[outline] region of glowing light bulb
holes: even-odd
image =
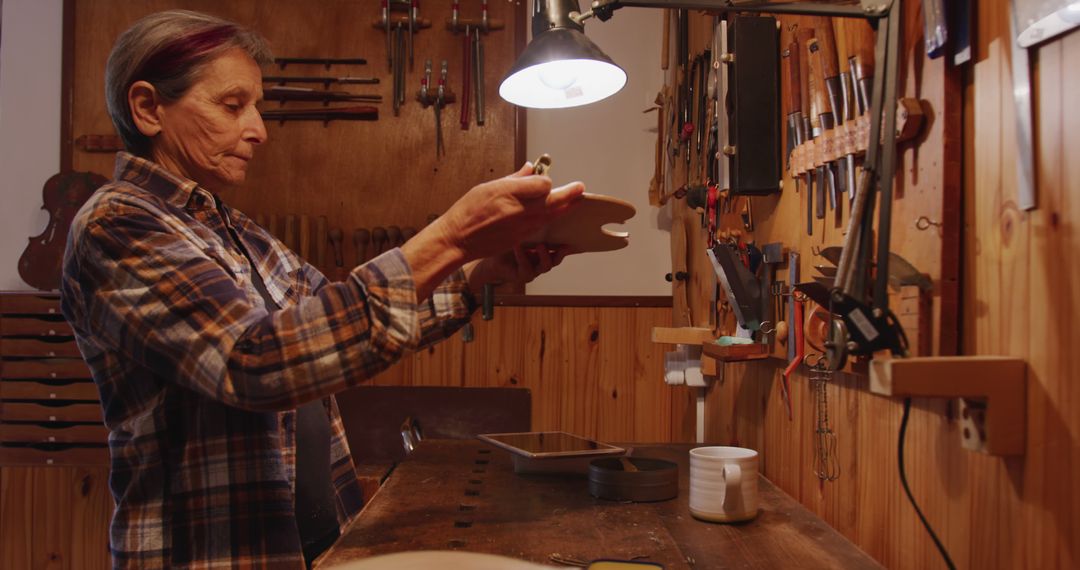
[[[539,78],[544,85],[552,89],[559,90],[566,90],[577,82],[577,75],[570,65],[560,64],[563,62],[553,62],[543,66],[539,73]]]

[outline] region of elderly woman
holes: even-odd
[[[111,487],[116,503],[109,542],[116,567],[303,566],[328,547],[363,503],[333,394],[360,383],[411,352],[447,337],[470,320],[478,283],[531,279],[561,262],[563,250],[524,252],[517,244],[575,204],[584,190],[580,182],[553,190],[549,178],[531,175],[529,164],[513,175],[472,188],[443,215],[408,242],[352,270],[345,282],[332,283],[242,213],[223,204],[217,192],[243,183],[249,162],[268,136],[256,106],[263,92],[260,65],[271,61],[264,39],[236,24],[193,12],[171,11],[145,17],[120,36],[105,69],[108,112],[128,151],[117,154],[114,179],[91,198],[73,222],[64,263],[63,308],[101,394],[112,459]]]

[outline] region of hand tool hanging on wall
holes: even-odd
[[[344,267],[343,238],[343,230],[339,228],[334,228],[329,230],[327,237],[334,260],[334,271],[330,278],[333,280],[339,280],[343,278],[346,271]]]
[[[816,35],[817,45],[820,55],[821,86],[825,91],[827,97],[826,106],[823,110],[822,125],[824,131],[825,153],[829,156],[835,156],[837,127],[842,121],[842,97],[835,36],[831,21],[825,19]],[[841,223],[842,202],[839,195],[846,192],[845,177],[846,173],[845,162],[840,161],[829,167],[832,172],[834,165],[839,174],[833,170],[833,182],[831,202],[835,214],[837,226]]]
[[[727,171],[721,167],[726,158],[721,151],[721,140],[727,140],[727,120],[721,121],[722,113],[726,112],[722,97],[725,89],[721,59],[726,42],[725,33],[725,26],[722,25],[720,16],[713,16],[713,33],[706,95],[711,106],[710,120],[711,124],[708,134],[708,147],[706,153],[708,161],[707,177],[712,186],[719,188],[730,188]],[[714,211],[715,217],[710,221],[715,228],[720,226],[719,206]]]
[[[401,230],[399,226],[393,225],[387,226],[387,237],[389,244],[389,248],[394,248],[399,247],[403,243]]]
[[[262,119],[269,121],[321,121],[326,124],[333,120],[376,121],[379,116],[377,107],[367,106],[354,106],[352,107],[335,107],[300,109],[281,109],[265,110],[261,112]]]
[[[840,95],[839,108],[833,110],[837,114],[836,139],[835,149],[844,153],[844,159],[839,163],[841,175],[842,184],[848,195],[849,203],[854,197],[856,181],[853,131],[855,115],[854,86],[850,69],[851,45],[847,30],[849,23],[848,19],[842,18],[834,18],[833,23],[834,35],[837,40],[837,58],[839,66],[839,75],[838,79]]]
[[[430,27],[430,21],[419,17],[418,0],[382,0],[380,8],[380,16],[372,25],[386,33],[386,45],[388,66],[394,80],[393,93],[395,117],[399,114],[401,105],[405,103],[405,93],[406,57],[410,70],[413,66],[414,56],[414,36],[419,30]]]
[[[424,75],[421,80],[421,85],[416,97],[424,108],[433,107],[435,119],[436,149],[436,158],[445,154],[441,124],[442,108],[456,99],[448,89],[446,83],[448,72],[448,64],[446,60],[442,61],[438,83],[432,88],[431,84],[432,64],[430,59],[425,62]]]
[[[328,221],[326,216],[320,216],[316,217],[315,232],[316,243],[315,248],[316,252],[315,259],[315,265],[322,271],[326,271],[327,257],[328,233]]]
[[[283,103],[297,101],[314,101],[321,102],[326,105],[332,102],[382,102],[382,96],[378,94],[363,94],[340,91],[329,91],[306,88],[276,86],[264,90],[264,101],[277,101]]]
[[[803,127],[802,129],[803,143],[813,139],[813,134],[810,121],[811,114],[809,80],[809,59],[806,49],[807,42],[814,37],[814,28],[802,26],[795,29],[794,34],[796,49],[799,53],[798,60],[798,67],[801,103]],[[816,195],[820,194],[819,188],[815,187],[815,176],[808,171],[806,175],[806,227],[807,235],[813,235],[814,203]]]
[[[366,262],[368,258],[367,253],[367,248],[371,241],[371,232],[365,228],[359,228],[355,230],[354,229],[353,240],[356,253],[355,265],[358,266]]]
[[[373,248],[373,252],[372,257],[376,257],[384,253],[388,241],[388,237],[386,228],[380,226],[376,226],[371,231],[371,237]]]
[[[434,110],[436,125],[436,156],[445,155],[445,150],[443,139],[441,125],[441,109],[444,105],[446,94],[446,81],[448,73],[448,65],[446,60],[442,60],[441,69],[436,92],[436,98],[434,104]]]
[[[299,252],[299,232],[297,215],[289,214],[285,216],[284,233],[284,242],[288,248],[294,252]]]
[[[1034,144],[1032,120],[1032,107],[1030,61],[1028,49],[1020,44],[1019,36],[1022,30],[1017,14],[1017,0],[1012,0],[1010,14],[1011,71],[1015,109],[1015,123],[1017,136],[1016,177],[1018,204],[1021,209],[1028,211],[1037,207],[1035,190],[1036,177],[1034,158]]]
[[[366,65],[368,61],[364,58],[329,58],[307,57],[276,57],[273,62],[283,70],[289,65],[321,65],[328,70],[334,65]]]
[[[678,76],[680,82],[679,95],[679,122],[680,130],[679,137],[680,145],[685,144],[685,162],[689,164],[690,156],[689,139],[693,128],[691,116],[691,90],[689,48],[689,14],[687,10],[678,10],[679,22],[677,42],[678,46],[678,58],[680,69]]]
[[[788,307],[788,345],[787,350],[788,364],[783,373],[783,394],[787,404],[789,420],[793,417],[791,399],[790,376],[798,367],[805,355],[803,332],[803,306],[805,297],[795,290],[794,285],[800,281],[799,267],[800,261],[800,255],[796,252],[789,252],[789,264],[788,279],[791,284],[787,291]]]
[[[264,83],[273,83],[282,85],[292,83],[309,83],[323,84],[326,89],[332,84],[353,85],[359,84],[364,85],[380,84],[380,79],[376,77],[359,77],[347,76],[339,77],[317,76],[265,76],[262,78]]]
[[[785,52],[788,63],[787,67],[789,83],[788,96],[789,113],[788,118],[789,140],[789,157],[795,146],[803,143],[806,139],[802,102],[802,86],[800,73],[801,65],[801,51],[797,42],[791,42]],[[799,192],[799,177],[795,177],[796,192]],[[812,225],[807,225],[808,236],[812,231]],[[809,189],[809,183],[807,179],[807,189]]]
[[[311,241],[311,233],[310,216],[305,214],[299,215],[299,248],[298,252],[303,259],[309,262],[312,260]]]
[[[892,187],[896,161],[897,89],[900,53],[899,42],[902,21],[901,0],[897,0],[879,20],[874,61],[884,68],[883,72],[875,73],[869,111],[870,124],[867,155],[860,178],[830,300],[830,312],[840,316],[842,320],[833,320],[826,352],[828,369],[835,370],[843,366],[848,353],[864,355],[887,349],[896,355],[907,355],[907,341],[895,315],[889,308],[888,290],[889,248],[891,239]],[[877,221],[877,252],[874,258],[877,264],[872,298],[867,299],[865,287],[859,286],[869,273],[869,252],[874,240],[874,206],[879,200],[881,208]]]
[[[489,17],[488,0],[480,0],[480,18],[470,18],[462,16],[459,0],[452,0],[451,18],[447,22],[447,28],[455,34],[462,33],[463,65],[462,69],[463,85],[461,95],[461,114],[460,123],[462,129],[467,129],[470,123],[469,115],[474,104],[477,126],[483,126],[485,121],[484,72],[484,50],[482,37],[492,31],[503,29],[505,25],[502,20]]]
[[[810,379],[811,389],[815,396],[815,448],[813,469],[815,474],[823,481],[834,481],[840,477],[840,467],[836,449],[837,438],[830,425],[828,411],[827,387],[834,374],[820,358],[811,368]]]
[[[824,130],[822,124],[822,116],[825,112],[827,95],[821,82],[822,75],[820,70],[821,60],[816,38],[811,38],[803,47],[807,55],[808,65],[807,85],[810,92],[810,111],[811,137],[814,141],[815,189],[815,207],[814,214],[817,219],[823,219],[825,215],[825,207],[826,193],[831,198],[833,194],[833,184],[831,178],[831,171],[826,163],[822,161],[821,150],[824,146]]]
[[[843,22],[844,40],[847,47],[849,76],[847,81],[850,85],[844,88],[850,90],[848,108],[845,112],[846,119],[845,126],[846,130],[845,147],[849,151],[845,157],[845,161],[848,165],[849,196],[853,201],[858,181],[857,171],[854,166],[856,157],[864,153],[858,147],[856,141],[868,139],[868,110],[874,72],[874,32],[867,21],[856,19],[837,19]]]

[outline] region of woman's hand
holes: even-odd
[[[564,246],[540,245],[529,249],[518,246],[511,251],[498,255],[469,263],[463,268],[470,288],[476,298],[480,297],[484,283],[498,285],[510,282],[526,284],[560,264],[569,252],[568,248]]]
[[[584,185],[577,181],[552,190],[550,177],[532,174],[533,166],[527,162],[519,171],[506,177],[478,185],[467,192],[450,209],[402,246],[402,251],[411,266],[419,298],[424,298],[456,268],[469,261],[490,258],[502,258],[501,262],[490,261],[481,271],[491,273],[499,279],[517,280],[517,267],[527,265],[517,263],[513,249],[573,207],[583,197]],[[561,257],[548,252],[552,265],[535,274],[524,274],[529,280],[557,264]],[[526,264],[538,271],[546,262],[537,258],[535,264]],[[509,278],[512,257],[515,277]]]
[[[448,247],[458,248],[466,261],[488,257],[506,252],[534,234],[571,208],[580,199],[585,187],[579,181],[552,190],[550,177],[532,174],[533,166],[527,162],[519,171],[506,177],[475,186],[432,224],[441,234]]]

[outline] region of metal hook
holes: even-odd
[[[802,363],[811,368],[816,368],[823,369],[825,364],[826,357],[824,354],[816,353],[811,353],[804,356]]]
[[[926,216],[921,216],[916,220],[915,225],[917,230],[924,231],[930,228],[931,226],[936,227],[942,227],[942,223],[936,221],[931,219]]]

